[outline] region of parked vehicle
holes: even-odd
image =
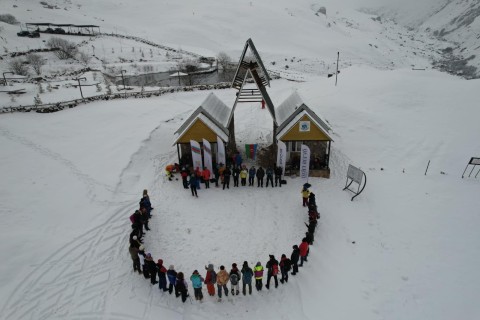
[[[53,32],[57,34],[64,34],[66,33],[64,29],[60,28],[55,28]]]
[[[28,31],[20,31],[22,32],[18,32],[17,35],[17,36],[21,37],[25,37],[29,36],[30,32]]]
[[[48,28],[44,31],[47,33],[54,33],[54,30],[53,29],[49,27],[50,28]]]
[[[30,32],[28,36],[30,38],[38,38],[40,37],[40,33],[37,31],[32,31],[34,32]]]

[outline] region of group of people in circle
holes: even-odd
[[[263,282],[266,270],[266,279],[265,288],[270,290],[270,284],[273,277],[275,289],[280,284],[288,283],[289,275],[296,275],[307,260],[309,253],[309,247],[314,241],[314,234],[320,214],[317,209],[315,194],[304,187],[301,192],[304,206],[308,208],[308,216],[309,224],[305,223],[307,231],[299,245],[293,245],[291,255],[282,254],[279,261],[271,254],[264,267],[260,261],[251,267],[248,262],[244,261],[240,269],[237,263],[232,263],[229,272],[223,264],[216,272],[214,264],[205,265],[205,277],[201,275],[198,269],[194,270],[189,278],[194,294],[195,300],[203,302],[203,285],[205,285],[209,296],[214,297],[217,293],[218,301],[222,301],[222,297],[240,295],[240,282],[242,283],[241,294],[246,295],[251,295],[253,281],[257,291],[261,291],[263,287]],[[148,195],[148,191],[144,190],[143,195],[139,203],[139,208],[130,217],[132,228],[129,239],[129,253],[133,262],[133,270],[148,279],[152,285],[158,284],[160,290],[181,298],[184,303],[190,297],[188,289],[189,287],[186,276],[183,272],[175,270],[173,263],[167,267],[162,258],[155,261],[151,254],[147,252],[143,244],[144,230],[149,231],[148,221],[151,217],[152,206]],[[230,291],[227,285],[230,284]]]

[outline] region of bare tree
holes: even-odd
[[[45,66],[45,61],[40,55],[32,53],[31,53],[27,55],[26,60],[30,65],[33,69],[37,75],[41,75],[41,69],[44,64]]]
[[[61,38],[55,37],[51,37],[48,41],[46,45],[50,48],[55,48],[59,50],[55,51],[54,50],[55,55],[60,59],[63,60],[71,58],[75,58],[76,53],[77,54],[78,50],[75,44],[75,43],[66,40]]]
[[[87,54],[85,52],[79,51],[77,57],[80,62],[86,67],[87,67],[90,61],[91,57]]]
[[[217,56],[217,62],[220,67],[225,71],[229,69],[230,69],[231,57],[229,56],[224,52],[220,52]]]
[[[16,59],[14,59],[10,60],[8,64],[9,70],[15,74],[21,75],[25,76],[28,75],[28,68],[27,66],[22,59],[18,58]]]
[[[188,74],[182,77],[182,79],[184,84],[187,85],[191,85],[189,86],[196,84],[195,81],[194,73],[199,70],[199,65],[198,61],[191,59],[183,59],[178,62],[177,67],[179,71]]]

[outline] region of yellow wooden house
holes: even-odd
[[[210,93],[202,103],[182,125],[175,133],[176,137],[174,144],[177,145],[178,158],[180,164],[187,164],[191,163],[191,155],[190,140],[194,140],[202,144],[203,139],[207,140],[211,144],[212,152],[212,158],[215,159],[217,151],[217,135],[225,144],[228,142],[229,132],[227,128],[228,123],[232,109],[225,105],[214,93]]]
[[[331,129],[329,125],[323,120],[304,103],[298,93],[294,92],[280,106],[276,108],[276,118],[279,125],[277,131],[276,139],[285,143],[287,147],[287,162],[285,174],[298,174],[300,162],[300,153],[302,144],[307,145],[310,149],[311,153],[310,166],[310,176],[330,178],[330,169],[329,165],[331,146],[333,140],[330,133]]]

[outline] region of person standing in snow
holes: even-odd
[[[150,275],[146,265],[145,260],[146,255],[145,253],[145,249],[143,245],[142,244],[139,248],[139,255],[140,263],[142,267],[144,277],[147,279],[151,278],[150,277]]]
[[[200,275],[198,271],[199,270],[194,270],[193,274],[191,275],[190,279],[192,282],[192,286],[194,290],[194,293],[195,299],[200,301],[201,303],[203,299],[202,287],[202,283],[204,280]]]
[[[278,166],[275,169],[275,187],[277,187],[277,184],[280,188],[282,184],[281,181],[281,177],[283,172],[282,167]]]
[[[287,258],[285,254],[282,254],[281,259],[279,264],[282,277],[280,280],[281,283],[288,282],[288,272],[290,271],[291,265],[291,260]]]
[[[188,177],[189,175],[187,169],[184,167],[182,167],[182,169],[180,173],[181,176],[184,189],[188,189]]]
[[[143,191],[143,195],[140,201],[139,205],[140,207],[144,207],[147,211],[148,216],[150,217],[151,215],[151,210],[155,209],[151,206],[151,204],[147,189],[144,189]]]
[[[266,171],[267,180],[266,181],[266,187],[270,186],[269,185],[269,180],[273,189],[274,186],[273,179],[273,169],[270,167],[268,167]]]
[[[308,189],[309,188],[303,187],[301,193],[302,195],[303,205],[305,208],[308,204],[308,199],[310,192]]]
[[[163,265],[163,261],[162,259],[158,259],[157,263],[157,267],[159,280],[159,289],[163,291],[164,292],[168,291],[167,284],[167,270]]]
[[[267,272],[267,283],[265,287],[269,290],[270,285],[270,281],[273,276],[275,283],[275,288],[279,287],[278,286],[278,278],[277,276],[279,272],[279,264],[277,260],[275,259],[274,255],[269,255],[270,259],[269,260],[266,264]]]
[[[243,276],[242,278],[243,288],[243,295],[246,295],[246,286],[248,285],[250,296],[252,293],[252,286],[253,270],[248,266],[248,262],[246,261],[244,261],[243,266],[241,272]]]
[[[231,290],[232,296],[237,295],[239,295],[239,282],[241,278],[241,274],[238,268],[236,263],[232,263],[232,268],[230,272],[230,276]]]
[[[229,190],[229,185],[230,181],[231,171],[229,167],[225,167],[227,168],[223,171],[224,182],[223,183],[223,190],[225,189],[225,185]]]
[[[263,189],[263,181],[265,174],[265,170],[260,166],[256,173],[257,181],[257,187],[262,187]]]
[[[256,174],[256,170],[255,166],[253,166],[249,169],[248,173],[249,171],[249,186],[254,186],[254,178]]]
[[[239,187],[239,179],[240,171],[239,167],[235,166],[234,167],[232,171],[232,175],[234,184],[234,187]]]
[[[148,225],[149,220],[149,216],[146,208],[144,207],[140,207],[140,211],[142,216],[142,220],[146,231],[150,231],[150,229]]]
[[[221,301],[222,295],[222,287],[225,293],[225,296],[228,296],[228,291],[227,284],[229,280],[229,275],[225,269],[224,265],[220,266],[220,270],[217,274],[217,280],[218,300]]]
[[[151,283],[153,285],[158,283],[158,281],[156,281],[157,267],[156,263],[154,262],[152,257],[150,253],[147,253],[146,257],[145,258],[145,264],[148,271],[150,275]]]
[[[290,260],[291,258],[292,269],[293,269],[291,274],[293,275],[297,275],[295,274],[298,273],[298,263],[300,256],[300,252],[298,246],[299,245],[295,245],[294,244],[293,249]]]
[[[248,171],[244,165],[242,169],[240,172],[241,185],[244,186],[246,186],[246,179],[248,175]]]
[[[205,283],[207,286],[207,290],[210,296],[215,296],[215,285],[217,280],[217,276],[215,271],[214,270],[214,266],[213,264],[209,264],[207,268],[207,265],[205,268],[207,271],[205,279]]]
[[[136,247],[138,249],[142,245],[140,241],[139,241],[137,236],[135,235],[133,235],[130,241],[130,246]]]
[[[204,169],[202,173],[202,177],[204,181],[205,185],[206,190],[207,189],[209,188],[210,178],[211,173],[209,169],[206,167],[204,167]]]
[[[260,262],[257,262],[256,266],[254,268],[254,274],[256,283],[256,287],[257,291],[261,291],[263,286],[262,282],[264,269]]]
[[[190,176],[189,183],[192,195],[198,198],[197,189],[197,179],[195,174],[193,172]]]
[[[188,285],[186,281],[185,280],[183,272],[178,272],[175,285],[176,291],[181,296],[182,301],[184,304],[188,296]]]
[[[306,238],[304,238],[303,237],[302,242],[299,247],[300,261],[299,267],[301,267],[303,266],[303,262],[307,262],[307,256],[309,248],[309,245]]]
[[[201,189],[200,184],[202,180],[202,172],[199,167],[197,167],[194,172],[196,178],[195,182],[196,180],[196,186],[197,190],[199,190]]]
[[[169,282],[169,289],[168,287],[169,294],[172,294],[174,287],[175,289],[175,294],[177,298],[179,295],[178,291],[177,291],[175,286],[176,282],[177,273],[175,270],[173,265],[170,265],[169,268],[168,272],[167,270],[167,275]]]
[[[139,252],[139,247],[131,245],[129,247],[129,252],[133,261],[133,268],[134,272],[137,272],[137,270],[139,274],[142,274],[140,263]]]

